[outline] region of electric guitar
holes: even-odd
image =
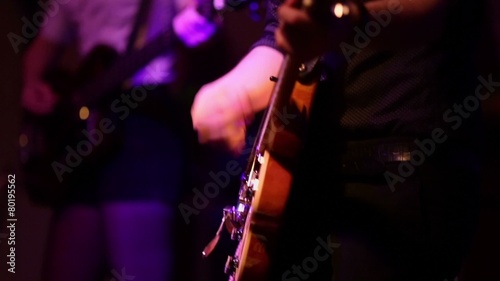
[[[288,56],[281,67],[280,74],[277,78],[271,78],[276,81],[269,106],[263,118],[246,171],[242,176],[242,181],[236,206],[224,207],[222,222],[215,237],[204,249],[203,256],[208,256],[216,246],[222,230],[226,228],[231,234],[231,239],[239,241],[235,254],[228,257],[225,268],[225,273],[229,275],[229,280],[234,281],[266,280],[270,264],[273,258],[273,246],[278,238],[278,232],[282,221],[299,155],[302,150],[310,111],[317,85],[317,77],[316,61],[305,64],[300,63],[293,58]],[[284,112],[293,118],[285,120],[277,118],[276,112]]]
[[[91,165],[111,154],[117,146],[115,141],[117,131],[104,135],[100,132],[99,138],[90,136],[97,132],[94,124],[89,120],[98,120],[100,114],[95,107],[86,106],[74,102],[76,92],[88,82],[97,77],[117,59],[118,53],[111,47],[101,45],[95,47],[83,61],[74,74],[58,69],[52,69],[46,73],[44,79],[52,88],[57,95],[59,99],[53,111],[49,114],[41,116],[33,114],[28,111],[23,112],[23,117],[19,139],[21,167],[24,174],[24,184],[32,201],[41,204],[53,205],[62,201],[68,188],[76,178],[78,171],[83,169],[82,164]],[[114,89],[108,90],[110,94],[119,94],[119,82]]]
[[[297,170],[299,157],[305,144],[310,114],[315,97],[319,79],[319,59],[304,63],[287,54],[280,68],[279,77],[271,77],[276,83],[272,92],[269,105],[261,122],[256,140],[245,172],[242,176],[238,199],[236,205],[224,208],[222,221],[215,236],[204,249],[202,253],[205,258],[214,250],[224,228],[228,230],[231,235],[231,239],[239,242],[233,255],[228,256],[224,270],[230,281],[243,281],[270,280],[270,267],[274,261],[278,259],[276,245],[279,238],[279,231],[283,224],[285,210],[294,180],[294,174]],[[285,113],[293,118],[285,120],[278,119],[276,112]],[[313,6],[308,6],[304,8],[310,13]],[[314,1],[307,1],[312,5]]]
[[[312,103],[316,92],[318,72],[316,60],[306,63],[301,63],[290,56],[286,56],[278,77],[272,79],[276,82],[269,105],[263,118],[259,130],[246,171],[243,175],[239,193],[239,197],[236,206],[224,208],[222,221],[215,238],[204,248],[203,255],[208,256],[215,246],[224,227],[231,233],[231,239],[239,241],[235,254],[228,257],[225,268],[225,272],[231,281],[243,281],[266,280],[271,262],[274,257],[273,247],[278,239],[278,232],[282,221],[299,155],[304,145],[304,139]],[[277,111],[294,117],[286,120],[277,119]]]

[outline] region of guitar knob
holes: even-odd
[[[233,240],[240,241],[242,237],[242,233],[241,229],[238,229],[236,228],[232,230],[231,235],[231,239]]]
[[[225,266],[225,268],[224,272],[229,275],[233,275],[235,272],[238,266],[238,259],[237,259],[232,256],[228,256]]]

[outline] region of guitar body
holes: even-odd
[[[112,141],[112,134],[106,135],[98,145],[92,144],[91,151],[87,153],[89,147],[85,145],[90,140],[82,131],[91,132],[95,126],[86,119],[80,118],[80,108],[73,101],[80,87],[96,77],[110,65],[118,54],[112,48],[105,46],[97,46],[86,58],[73,76],[66,71],[56,70],[50,71],[45,75],[45,80],[59,97],[59,101],[51,114],[40,116],[28,112],[24,112],[21,128],[20,139],[21,167],[25,175],[25,185],[33,201],[43,204],[56,204],[63,199],[65,190],[71,185],[71,178],[77,174],[78,166],[99,161],[105,153],[109,153]],[[88,117],[95,119],[102,114],[95,109],[89,108]],[[56,170],[61,172],[63,177],[58,177]],[[76,151],[75,155],[69,156],[71,150]]]
[[[97,146],[92,142],[91,152],[84,151],[80,156],[68,156],[68,147],[73,150],[78,150],[78,146],[85,150],[83,142],[91,141],[88,136],[82,134],[83,129],[90,132],[100,126],[99,122],[105,118],[110,119],[114,125],[119,121],[116,114],[109,114],[110,102],[117,98],[124,82],[155,58],[169,50],[178,47],[179,41],[171,28],[166,28],[165,32],[161,33],[141,48],[132,50],[120,56],[114,49],[107,46],[96,46],[86,58],[75,75],[70,76],[60,72],[49,72],[46,79],[61,98],[53,113],[46,116],[38,116],[25,112],[20,137],[21,161],[22,168],[26,175],[26,185],[28,192],[34,201],[43,204],[53,204],[59,202],[63,195],[62,190],[70,188],[71,182],[56,175],[56,170],[63,172],[65,177],[73,178],[83,161],[88,165],[98,164],[105,156],[117,149],[116,141],[119,137],[118,127],[112,134],[108,133],[102,139]],[[199,12],[210,21],[221,21],[222,13],[246,7],[255,0],[244,0],[237,3],[223,2],[216,12],[211,1],[202,1],[198,6]],[[80,109],[84,106],[88,108],[89,117],[83,121],[80,117]],[[54,167],[55,162],[62,164]]]
[[[278,233],[281,222],[293,179],[291,171],[287,169],[276,159],[272,157],[270,153],[265,152],[262,166],[260,170],[262,178],[257,191],[245,224],[242,240],[240,241],[235,254],[239,261],[238,267],[236,268],[234,280],[242,281],[259,280],[264,280],[268,273],[269,267],[273,257],[273,251],[272,246],[278,238]]]

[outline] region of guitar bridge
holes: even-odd
[[[215,236],[205,248],[202,253],[204,257],[207,257],[215,248],[223,228],[225,227],[230,234],[231,240],[240,241],[238,248],[239,250],[241,246],[241,241],[244,235],[244,229],[247,219],[255,194],[259,186],[259,174],[260,166],[263,164],[264,158],[256,149],[252,157],[253,161],[249,166],[246,173],[242,174],[241,180],[241,184],[238,197],[238,204],[235,206],[228,206],[223,209],[223,215],[221,223]],[[229,280],[234,280],[234,276],[239,264],[238,250],[234,256],[228,256],[225,266],[224,272],[229,276]]]
[[[243,227],[245,223],[246,213],[247,215],[249,206],[245,204],[239,204],[238,208],[233,206],[225,207],[223,210],[223,217],[220,225],[216,233],[214,238],[207,244],[202,252],[203,257],[208,257],[215,248],[218,243],[222,230],[225,226],[226,230],[231,234],[231,239],[239,241],[242,237]]]

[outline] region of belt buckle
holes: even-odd
[[[384,145],[380,147],[379,148],[379,155],[383,156],[382,158],[387,162],[407,162],[411,160],[411,153],[409,145],[406,143],[393,143],[391,144]]]

